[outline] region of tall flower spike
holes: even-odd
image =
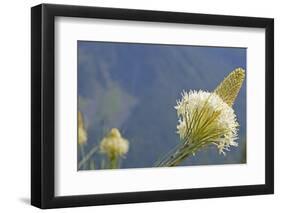
[[[218,86],[214,91],[221,99],[231,107],[233,104],[239,92],[244,80],[245,76],[245,71],[241,68],[237,68],[228,75]]]
[[[243,68],[237,68],[228,75],[218,86],[213,92],[201,91],[203,90],[195,91],[183,92],[181,99],[177,101],[175,108],[177,111],[178,119],[177,132],[180,137],[181,143],[173,148],[172,150],[155,164],[157,166],[174,166],[178,165],[189,156],[196,153],[196,152],[205,147],[212,144],[216,145],[220,153],[225,154],[225,150],[229,150],[230,146],[237,146],[238,130],[239,123],[237,121],[236,115],[232,106],[241,88],[245,75]]]

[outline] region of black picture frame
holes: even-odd
[[[43,209],[50,208],[70,207],[111,204],[131,203],[161,201],[204,198],[209,198],[266,194],[270,194],[274,193],[274,20],[269,18],[244,17],[186,13],[155,11],[123,9],[119,9],[96,7],[43,4],[31,8],[31,124],[31,204]],[[69,17],[92,18],[123,20],[154,22],[192,24],[226,26],[248,27],[253,28],[264,28],[266,33],[265,64],[266,76],[265,80],[266,88],[266,108],[265,165],[265,184],[259,185],[232,186],[208,188],[155,191],[103,194],[63,196],[57,198],[54,194],[55,184],[54,180],[55,176],[54,166],[55,116],[54,53],[55,48],[54,43],[54,21],[57,16]]]

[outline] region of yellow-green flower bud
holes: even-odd
[[[86,130],[84,126],[84,122],[83,117],[81,112],[79,110],[78,115],[78,144],[81,145],[86,144],[87,140],[87,134]]]
[[[245,71],[241,68],[237,68],[228,75],[218,86],[215,90],[214,92],[226,103],[230,106],[232,106],[239,92],[244,80],[245,76]]]

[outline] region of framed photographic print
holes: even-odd
[[[31,201],[32,205],[42,208],[50,208],[176,200],[264,194],[271,194],[274,190],[274,84],[274,20],[269,18],[261,18],[122,9],[44,4],[31,8],[31,22],[32,56],[31,71],[32,80]]]

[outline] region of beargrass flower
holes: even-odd
[[[228,150],[229,146],[237,146],[237,143],[235,141],[237,138],[237,127],[239,126],[233,109],[226,103],[216,94],[200,90],[201,91],[197,91],[183,92],[182,97],[175,108],[176,108],[179,119],[179,123],[177,126],[178,133],[182,142],[191,145],[196,144],[198,149],[206,145],[211,143],[217,146],[220,153],[224,153],[224,150]]]
[[[78,144],[81,145],[82,145],[86,144],[87,140],[87,133],[84,125],[84,121],[82,113],[79,110],[78,115]]]
[[[234,111],[232,106],[241,88],[245,75],[243,68],[237,68],[228,75],[218,86],[213,92],[203,91],[202,90],[196,91],[183,92],[182,97],[177,103],[175,107],[179,119],[177,129],[181,143],[174,148],[171,152],[156,164],[156,166],[174,166],[179,164],[190,155],[194,154],[201,149],[210,145],[214,145],[218,148],[219,152],[224,154],[232,146],[236,146],[238,145],[236,141],[239,138],[237,134],[239,125]]]
[[[121,135],[120,131],[116,128],[114,128],[109,131],[109,132],[102,140],[100,143],[100,152],[106,154],[110,162],[111,166],[108,167],[112,168],[116,168],[118,158],[123,156],[128,152],[129,148],[129,144],[128,140],[124,139]]]

